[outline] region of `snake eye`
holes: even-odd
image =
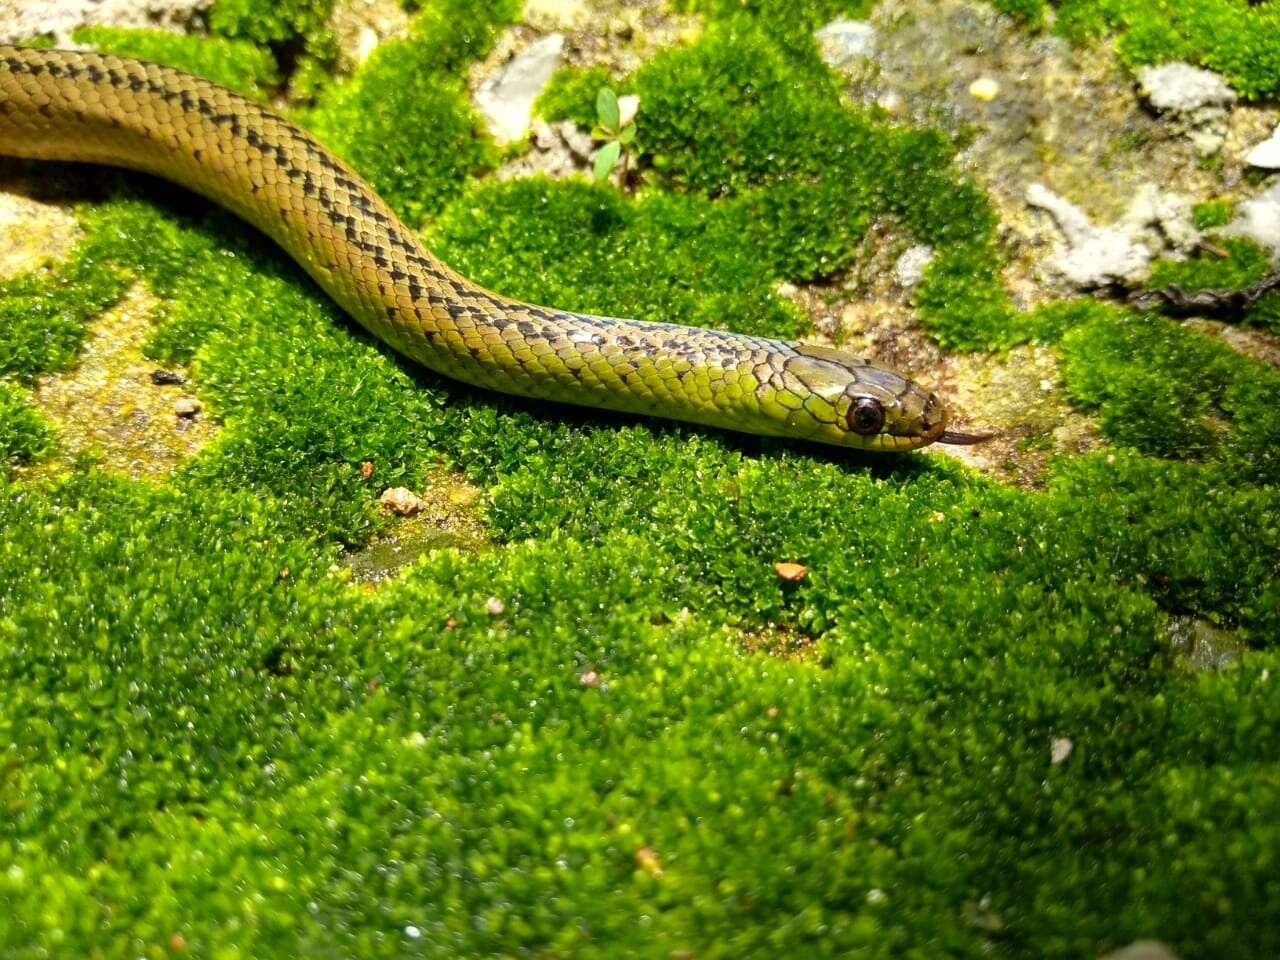
[[[865,397],[857,400],[847,416],[849,427],[854,433],[862,435],[871,435],[880,431],[884,424],[885,415],[882,405],[875,398]]]

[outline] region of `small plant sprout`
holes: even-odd
[[[596,182],[602,182],[608,178],[621,158],[622,164],[619,176],[621,184],[625,186],[627,180],[629,160],[635,149],[634,145],[636,129],[634,121],[638,100],[633,97],[623,97],[621,103],[613,88],[601,87],[597,95],[596,104],[597,122],[592,132],[593,139],[605,142],[595,155],[594,170]]]

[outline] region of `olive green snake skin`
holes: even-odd
[[[682,326],[583,315],[516,302],[478,287],[437,260],[360,177],[308,134],[240,95],[197,77],[163,66],[89,53],[0,46],[0,153],[25,158],[90,162],[125,167],[160,176],[206,196],[260,229],[287,251],[334,300],[375,336],[439,374],[504,393],[679,420],[762,435],[793,437],[862,449],[908,450],[937,441],[967,443],[980,438],[946,430],[947,412],[937,397],[892,372],[837,350]]]

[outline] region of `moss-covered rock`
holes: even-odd
[[[0,292],[0,718],[0,900],[0,953],[125,956],[470,955],[924,955],[1078,957],[1157,935],[1185,956],[1251,957],[1280,951],[1274,904],[1280,595],[1277,374],[1170,320],[1082,300],[1015,314],[1000,287],[995,217],[981,191],[955,177],[946,139],[851,110],[800,42],[777,46],[760,24],[789,25],[792,40],[845,6],[760,4],[710,5],[706,38],[641,68],[651,179],[635,196],[580,182],[476,183],[462,73],[502,19],[433,3],[406,42],[388,45],[307,117],[411,218],[431,218],[430,241],[457,268],[508,293],[594,311],[791,334],[804,318],[776,293],[779,280],[834,271],[873,216],[888,215],[937,251],[918,308],[943,343],[983,348],[1035,337],[1060,352],[1067,393],[1097,417],[1110,446],[1053,463],[1039,489],[1012,489],[931,454],[877,458],[495,397],[431,376],[371,341],[260,236],[190,196],[123,175],[81,214],[85,238],[65,266],[12,279]],[[85,457],[54,473],[11,466],[46,456],[50,437],[21,384],[74,362],[87,321],[134,283],[161,302],[147,349],[160,363],[186,363],[221,432],[197,457],[156,482],[128,481]],[[431,549],[377,584],[352,581],[346,552],[386,531],[377,496],[391,485],[421,490],[443,469],[478,490],[486,550]],[[1247,652],[1221,671],[1189,675],[1168,638],[1170,617],[1192,617],[1227,633]],[[802,637],[804,658],[742,637]],[[392,121],[419,107],[439,125],[409,132]],[[759,59],[759,88],[732,59],[736,49]],[[711,122],[743,137],[732,150],[705,129]],[[778,561],[804,564],[803,581],[780,580]]]

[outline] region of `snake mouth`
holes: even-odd
[[[968,433],[950,430],[945,430],[937,436],[936,441],[943,444],[968,446],[986,442],[998,436],[996,432],[978,433]]]

